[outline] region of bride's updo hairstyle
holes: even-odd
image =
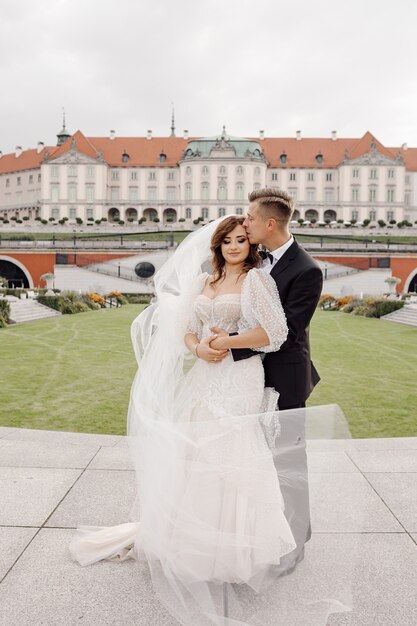
[[[218,226],[211,240],[212,263],[213,269],[213,276],[212,285],[222,278],[225,261],[221,249],[222,244],[227,235],[231,232],[238,226],[242,226],[245,218],[233,215],[224,219]],[[262,260],[258,250],[258,244],[250,244],[249,254],[245,260],[242,269],[242,273],[246,273],[251,269],[260,266]]]

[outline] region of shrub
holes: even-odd
[[[131,223],[134,221],[134,218],[132,217],[128,217],[127,220],[130,224]]]
[[[105,307],[105,299],[102,295],[92,292],[87,292],[86,296],[91,302],[96,304],[100,307]]]
[[[153,296],[150,294],[146,294],[126,293],[122,295],[125,297],[129,304],[149,304]]]
[[[29,216],[25,216],[21,219],[23,219],[23,221],[28,221],[29,220]]]
[[[85,302],[79,301],[75,301],[75,302],[64,299],[61,308],[61,313],[66,314],[73,314],[82,312],[86,312],[90,309]]]
[[[378,225],[381,227],[385,227],[386,225],[385,221],[381,219],[379,220],[378,221]]]
[[[394,225],[397,223],[395,219],[393,219],[389,221],[389,224]]]
[[[41,219],[41,223],[43,224],[47,224],[49,222],[45,219]]]
[[[89,217],[88,216],[87,221],[92,222],[94,221],[94,218],[93,217]]]
[[[377,316],[378,318],[385,315],[402,308],[404,305],[404,301],[392,300],[377,300],[374,305],[376,310]]]
[[[4,219],[3,222],[4,224],[8,224],[9,222],[9,220],[8,219]]]
[[[179,220],[177,221],[181,222],[185,222],[186,221],[185,218],[179,218]]]
[[[147,221],[147,218],[145,217],[141,217],[138,221],[139,224],[141,224]]]
[[[0,314],[0,328],[6,328],[8,326],[7,322],[1,313]]]
[[[101,220],[103,222],[107,222],[107,218],[106,217],[102,217]]]
[[[0,303],[0,316],[5,320],[6,324],[10,321],[10,305],[8,301],[6,300],[2,300],[1,298]]]
[[[157,217],[156,216],[153,220],[153,222],[158,223],[160,222],[160,219]]]
[[[110,298],[116,299],[119,304],[122,305],[128,304],[128,302],[127,298],[123,296],[120,292],[116,291],[113,291],[109,293],[108,296]]]
[[[36,216],[38,217],[35,217],[35,221],[41,221],[41,217],[40,216]]]
[[[326,310],[336,310],[336,298],[332,295],[328,294],[324,294],[320,297],[318,305],[321,309]]]
[[[200,219],[198,218],[193,220],[193,224],[198,225],[200,223]]]
[[[360,304],[352,311],[353,315],[357,315],[371,318],[373,317],[377,317],[376,315],[376,311],[374,307],[366,304]]]
[[[361,301],[357,298],[352,297],[350,300],[341,310],[346,313],[351,313],[356,307],[360,305]]]
[[[79,217],[76,218],[76,223],[80,225],[83,224],[83,220]]]
[[[96,219],[95,222],[95,224],[99,225],[101,222],[101,220],[100,219]]]
[[[44,304],[43,305],[58,311],[61,311],[61,308],[63,300],[62,296],[52,296],[38,295],[37,300],[40,304]]]
[[[336,300],[336,307],[338,310],[342,310],[349,304],[353,297],[354,296],[345,296]]]
[[[371,220],[369,219],[364,219],[363,222],[363,226],[365,227],[369,225]]]

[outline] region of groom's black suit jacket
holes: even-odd
[[[270,275],[275,280],[286,317],[289,330],[287,339],[277,352],[267,353],[263,362],[265,373],[265,387],[274,387],[280,394],[279,405],[281,409],[303,404],[308,397],[320,378],[310,358],[309,333],[309,324],[317,305],[321,293],[323,281],[322,271],[314,259],[300,247],[295,240],[292,244],[272,269]],[[246,349],[233,349],[232,354],[235,361],[253,356],[253,352]]]

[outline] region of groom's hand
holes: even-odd
[[[226,331],[219,327],[214,326],[209,329],[214,333],[214,337],[212,337],[210,343],[210,347],[219,350],[228,350],[226,343],[226,337],[228,340],[229,335]]]
[[[217,362],[222,361],[227,354],[228,354],[228,350],[216,349],[211,346],[211,342],[213,341],[215,336],[211,336],[204,339],[199,343],[198,348],[198,357],[208,362]]]

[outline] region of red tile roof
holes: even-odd
[[[0,159],[0,173],[11,173],[39,168],[47,150],[48,151],[55,150],[57,147],[45,147],[39,154],[36,149],[31,149],[23,151],[19,157],[16,157],[15,153],[3,155]]]

